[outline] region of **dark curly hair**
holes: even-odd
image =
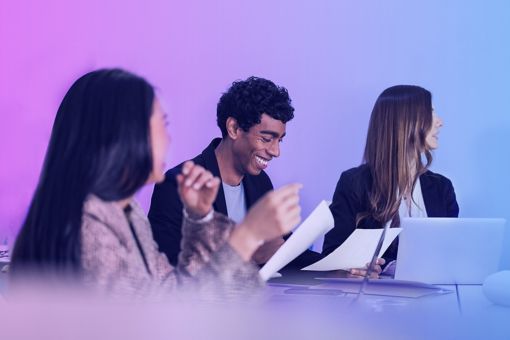
[[[217,106],[217,123],[222,133],[223,138],[227,135],[226,122],[229,116],[235,118],[239,125],[244,131],[248,131],[251,127],[261,122],[261,115],[264,113],[272,117],[285,123],[294,118],[294,109],[291,104],[291,100],[286,89],[275,84],[269,80],[252,76],[246,79],[233,82],[231,87],[221,97]]]

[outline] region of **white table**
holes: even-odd
[[[433,295],[416,298],[410,298],[370,295],[365,295],[354,302],[356,295],[352,293],[333,295],[297,294],[289,294],[291,288],[298,287],[309,289],[314,289],[314,285],[276,284],[268,283],[267,296],[270,301],[285,302],[293,309],[301,308],[311,310],[315,313],[323,313],[325,319],[335,314],[339,328],[344,328],[350,330],[362,327],[368,327],[372,325],[381,332],[368,333],[370,337],[407,338],[415,338],[434,339],[438,338],[467,339],[510,339],[510,308],[495,305],[484,296],[481,285],[445,285],[437,286],[453,291],[449,294]],[[342,324],[345,314],[349,315],[348,322]]]

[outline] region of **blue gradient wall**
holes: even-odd
[[[123,1],[89,1],[71,2],[60,0],[41,2],[20,0],[3,4],[0,13],[0,111],[2,115],[0,130],[0,237],[12,240],[19,227],[37,180],[56,109],[66,89],[78,75],[96,67],[121,66],[144,75],[155,84],[171,115],[172,148],[168,157],[171,166],[198,153],[219,131],[215,126],[215,105],[220,95],[233,80],[253,75],[267,77],[288,88],[296,108],[296,118],[288,124],[288,136],[282,146],[282,156],[271,165],[269,172],[277,186],[292,181],[305,183],[302,200],[305,214],[321,199],[330,199],[341,171],[360,163],[369,114],[376,97],[387,86],[402,83],[422,85],[433,92],[435,109],[445,121],[432,169],[449,177],[455,185],[462,217],[510,217],[509,141],[510,127],[510,66],[510,3],[506,1],[477,2],[455,1],[360,1],[355,3],[335,1],[262,1],[252,2],[228,1],[213,2]],[[139,197],[146,208],[152,188],[145,188]],[[510,268],[510,238],[506,239],[506,266]]]

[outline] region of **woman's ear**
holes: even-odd
[[[228,117],[226,123],[226,127],[228,136],[232,139],[235,140],[238,138],[239,134],[239,127],[238,123],[236,119],[232,117]]]

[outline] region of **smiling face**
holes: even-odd
[[[428,149],[431,150],[437,149],[439,145],[438,138],[439,131],[442,126],[443,126],[443,122],[440,117],[436,114],[435,110],[433,108],[432,113],[433,118],[432,120],[432,124],[431,128],[427,134],[426,139],[426,144]]]
[[[252,126],[247,132],[237,127],[237,133],[233,141],[234,165],[238,173],[243,175],[245,174],[258,175],[262,170],[266,169],[270,161],[275,157],[280,155],[280,144],[286,133],[286,124],[279,120],[273,118],[266,114],[261,114],[261,123]]]

